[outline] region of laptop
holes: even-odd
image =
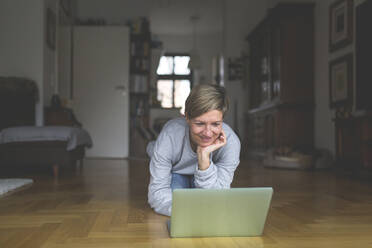
[[[220,189],[176,189],[173,191],[172,208],[172,213],[168,227],[171,237],[220,237],[227,236],[231,237],[248,236],[257,236],[262,235],[273,192],[272,187],[263,187],[261,188],[242,188]]]

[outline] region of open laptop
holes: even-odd
[[[172,207],[172,211],[169,228],[171,237],[192,237],[233,236],[257,236],[262,235],[273,192],[272,187],[264,187],[262,188],[242,188],[220,189],[175,189],[173,192]]]

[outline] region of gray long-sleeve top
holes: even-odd
[[[157,213],[170,216],[172,204],[172,192],[170,188],[172,173],[176,173],[186,175],[194,175],[195,188],[212,188],[216,189],[225,188],[229,188],[234,176],[234,172],[239,163],[240,149],[241,147],[239,139],[231,128],[223,122],[222,127],[225,132],[227,144],[215,151],[211,153],[210,167],[206,170],[202,171],[198,169],[198,163],[197,154],[192,150],[189,135],[189,126],[184,118],[177,118],[167,122],[163,128],[150,152],[151,159],[150,162],[150,181],[148,189],[148,201],[150,205]]]

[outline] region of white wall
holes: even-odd
[[[49,49],[46,45],[45,33],[46,19],[46,8],[51,7],[56,14],[56,6],[57,0],[36,0],[32,1],[26,0],[2,0],[0,3],[0,31],[1,35],[0,44],[0,75],[5,76],[13,76],[29,78],[33,80],[37,83],[39,91],[39,101],[36,106],[36,125],[43,125],[43,106],[49,104],[51,96],[54,92],[56,81],[55,77],[56,67],[56,52]]]
[[[71,77],[71,27],[65,25],[59,27],[59,33],[58,31],[59,36],[58,41],[58,93],[61,99],[66,100],[70,99]]]
[[[145,0],[125,0],[105,0],[104,5],[102,0],[78,0],[76,6],[77,17],[81,19],[86,19],[90,18],[95,19],[105,19],[107,24],[124,24],[128,19],[145,16],[148,16],[152,6],[151,1]]]
[[[227,74],[227,59],[230,57],[239,57],[241,53],[249,44],[244,40],[249,33],[266,15],[267,5],[266,1],[258,0],[244,1],[246,0],[235,0],[233,1],[226,1],[225,12],[226,10],[225,31],[225,45],[224,49],[225,55],[225,85],[230,97],[230,103],[231,101],[230,109],[226,117],[226,120],[229,125],[239,132],[240,136],[243,137],[245,124],[244,115],[247,111],[248,99],[248,91],[246,86],[240,81],[228,81]],[[239,109],[235,110],[235,105]],[[234,116],[236,112],[238,116]],[[236,124],[234,120],[238,120]]]
[[[43,39],[44,49],[44,95],[43,93],[44,101],[44,106],[50,106],[50,101],[53,94],[58,92],[58,63],[57,59],[58,51],[58,28],[59,28],[57,24],[58,20],[58,15],[57,0],[45,0],[45,6],[44,13],[45,17],[48,8],[50,8],[54,14],[56,19],[56,37],[55,42],[56,40],[55,48],[54,50],[49,47],[46,42],[46,39]],[[46,16],[45,18],[45,28],[46,30],[47,23]]]
[[[36,125],[42,125],[43,121],[43,113],[42,109],[43,103],[43,84],[44,80],[43,69],[43,61],[44,19],[44,0],[2,0],[0,3],[0,32],[1,36],[0,41],[0,76],[13,76],[29,78],[37,83],[39,90],[40,101],[36,104]]]
[[[323,0],[316,3],[315,14],[315,65],[314,70],[315,104],[314,126],[315,142],[315,147],[327,149],[334,152],[334,124],[332,123],[333,113],[329,107],[329,99],[328,64],[329,60],[328,51],[328,40],[329,24],[328,26],[329,18],[328,14],[329,12],[328,7],[332,0]]]
[[[354,42],[350,45],[332,53],[328,53],[329,25],[329,5],[335,1],[329,0],[317,0],[315,12],[315,88],[315,100],[316,104],[315,113],[315,146],[318,148],[324,148],[329,150],[335,154],[335,132],[334,123],[332,120],[335,116],[334,110],[331,110],[329,106],[329,62],[350,52],[354,53],[355,49],[355,31],[354,34]],[[366,0],[358,0],[354,1],[355,7]],[[354,75],[354,94],[355,92],[355,72]],[[355,13],[354,15],[354,25],[355,23]],[[354,72],[355,70],[355,60],[354,62]]]
[[[71,90],[72,68],[72,42],[73,22],[75,6],[71,6],[67,11],[67,14],[62,7],[59,7],[59,19],[57,31],[57,45],[58,47],[56,56],[57,66],[57,82],[58,86],[57,88],[58,94],[63,102],[72,108]]]

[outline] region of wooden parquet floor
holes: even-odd
[[[147,204],[148,165],[147,161],[135,160],[85,160],[83,173],[77,174],[68,171],[62,174],[58,182],[54,181],[48,171],[29,172],[20,176],[34,179],[35,183],[25,190],[0,198],[0,248],[28,247],[26,248],[42,247],[60,248],[115,247],[268,247],[298,248],[303,247],[348,247],[357,248],[372,247],[372,183],[358,180],[337,174],[332,171],[300,171],[265,169],[247,161],[241,163],[235,175],[233,187],[272,186],[275,190],[263,237],[225,238],[193,238],[169,239],[166,223],[167,217],[155,214]]]

